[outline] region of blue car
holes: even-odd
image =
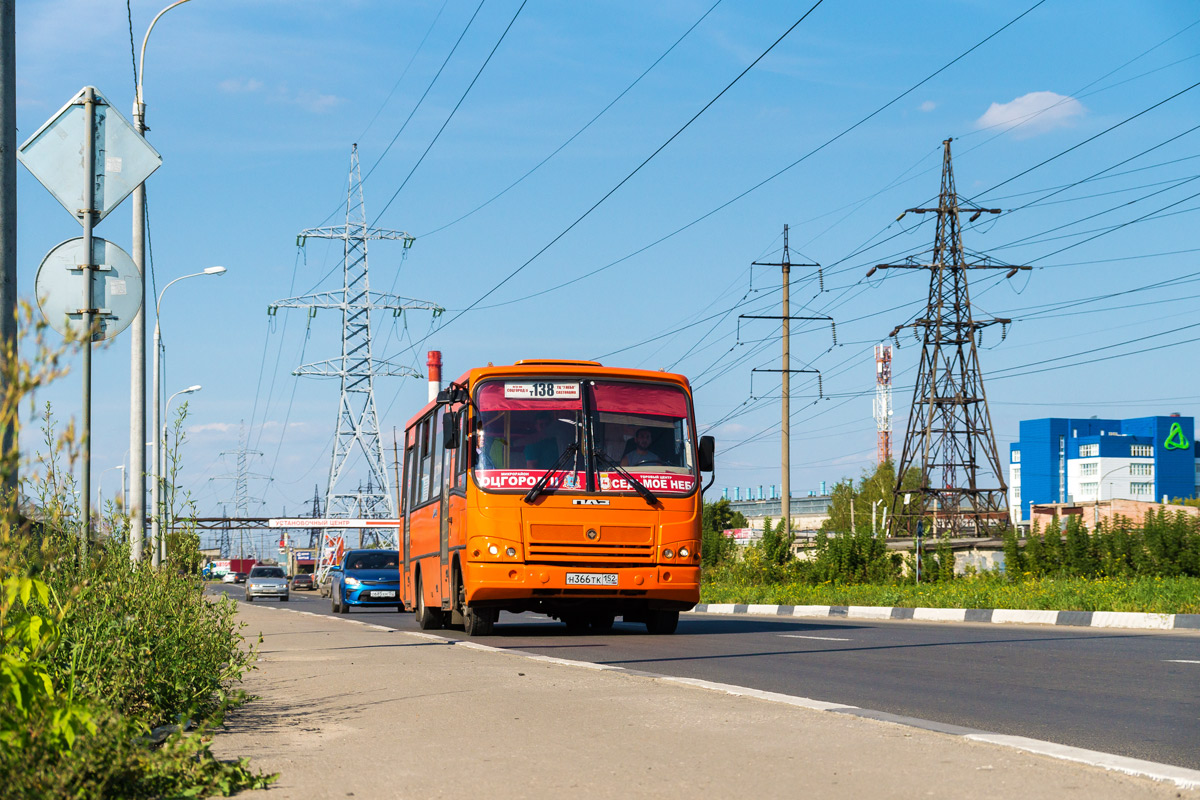
[[[397,550],[374,550],[353,550],[346,553],[340,566],[330,569],[330,592],[333,613],[348,613],[351,606],[391,606],[404,610],[400,594],[400,558]]]

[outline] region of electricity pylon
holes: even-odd
[[[249,485],[250,480],[271,480],[270,476],[249,472],[248,465],[250,456],[263,457],[263,452],[248,449],[245,426],[243,422],[239,435],[239,448],[235,451],[222,451],[219,455],[223,457],[234,456],[234,472],[216,476],[210,480],[233,480],[234,492],[232,498],[217,500],[223,504],[233,504],[237,519],[245,519],[249,517],[250,506],[265,505],[263,498],[250,496]],[[219,542],[222,549],[222,557],[231,557],[232,544],[229,530],[227,526],[220,536]],[[238,557],[244,556],[244,528],[239,533]]]
[[[343,290],[322,292],[278,301],[269,308],[270,315],[280,308],[329,309],[342,311],[342,344],[341,357],[303,365],[294,371],[293,375],[341,379],[341,394],[325,501],[325,516],[334,518],[392,518],[396,516],[388,473],[382,454],[374,382],[376,377],[422,377],[416,370],[372,357],[371,315],[374,310],[390,310],[395,317],[407,310],[427,310],[438,316],[444,309],[432,303],[369,290],[367,242],[371,240],[401,241],[407,250],[415,238],[404,232],[370,227],[366,220],[357,144],[352,146],[345,225],[307,229],[298,234],[297,243],[302,246],[307,238],[334,239],[344,241]],[[349,485],[348,464],[355,453],[360,451],[372,480],[369,492],[343,489],[342,485]],[[326,529],[318,559],[318,575],[323,575],[332,561],[331,553],[340,550],[342,530]],[[377,544],[397,547],[395,530],[372,528]]]
[[[959,197],[955,191],[951,154],[951,139],[945,140],[941,189],[937,208],[908,208],[904,213],[937,213],[936,233],[929,263],[921,263],[917,255],[900,264],[880,264],[868,271],[868,277],[878,269],[923,269],[931,272],[926,314],[911,323],[897,326],[890,334],[895,340],[900,329],[911,327],[922,341],[922,351],[902,453],[897,464],[891,530],[911,533],[912,522],[934,514],[932,533],[981,535],[1007,518],[1007,490],[992,427],[977,350],[977,336],[984,327],[1000,323],[1006,336],[1009,318],[974,319],[968,291],[968,269],[1006,269],[1008,278],[1031,267],[1002,264],[979,254],[966,252],[962,242],[960,212],[971,212],[970,223],[985,213],[998,214],[1002,210],[981,208]],[[902,485],[906,472],[915,465],[921,469],[921,484],[915,504],[904,505]]]

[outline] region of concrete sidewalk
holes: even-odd
[[[703,791],[705,798],[845,797],[1026,798],[1200,798],[1200,791],[924,730],[687,686],[635,673],[571,666],[449,643],[423,635],[382,629],[354,620],[311,615],[274,606],[242,605],[239,614],[251,643],[261,634],[258,669],[247,676],[243,687],[260,698],[232,715],[212,748],[222,759],[248,755],[254,768],[282,773],[274,788],[244,795],[283,798],[634,798],[687,797]],[[572,637],[551,651],[569,658],[573,647],[586,646],[587,637]]]

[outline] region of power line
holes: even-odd
[[[487,200],[461,216],[426,233],[420,234],[417,238],[426,238],[442,231],[470,217],[495,201],[529,177],[575,140],[598,120],[630,91],[703,22],[703,21],[723,0],[718,0],[705,11],[695,22],[650,65],[612,100],[586,123],[559,146],[516,180]]]
[[[371,224],[376,224],[406,185],[412,176],[423,161],[468,95],[520,14],[526,4],[527,0],[523,0],[520,5],[496,43],[446,119],[426,148],[400,185],[377,215]]]
[[[764,58],[815,10],[824,0],[818,0],[802,16],[715,96],[709,101],[691,118],[611,189],[568,226],[532,256],[464,309],[453,316],[442,326],[445,327],[473,309],[481,302],[522,271],[581,222],[633,177],[729,90],[746,74]]]
[[[578,277],[540,291],[512,300],[490,305],[484,308],[491,308],[523,301],[547,294],[598,274],[642,253],[674,237],[737,202],[795,167],[867,122],[964,58],[1043,4],[1046,0],[1039,0],[1035,4],[944,65],[864,117],[781,169],[706,213],[652,242],[618,259]],[[475,307],[482,297],[457,316]],[[503,281],[483,296],[487,297],[499,287]],[[530,263],[531,259],[516,271],[518,272]],[[533,258],[541,254],[541,250]]]

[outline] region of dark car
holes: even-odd
[[[246,572],[236,572],[235,575],[235,583],[239,583],[244,584],[247,580],[250,574]]]
[[[345,554],[341,564],[330,569],[330,590],[333,612],[338,613],[348,613],[351,606],[391,606],[403,609],[403,603],[400,597],[399,573],[400,558],[397,550],[352,550]]]
[[[312,573],[301,573],[294,576],[292,580],[292,590],[313,590],[315,586]]]

